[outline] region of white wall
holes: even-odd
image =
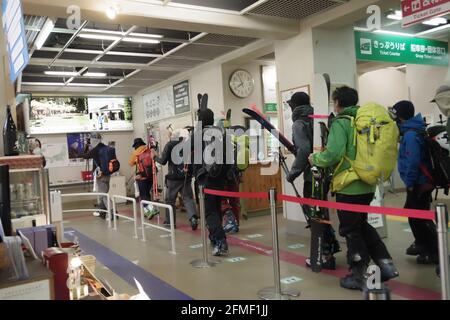
[[[231,123],[234,125],[245,125],[245,116],[242,112],[242,108],[247,108],[253,104],[255,104],[261,110],[263,110],[263,95],[262,88],[261,65],[256,62],[242,65],[232,64],[224,64],[222,68],[223,74],[223,85],[225,113],[230,108],[232,111]],[[228,84],[231,74],[238,69],[242,69],[248,71],[252,76],[255,82],[254,90],[249,97],[243,99],[235,96],[231,91]]]
[[[435,95],[436,89],[444,83],[447,77],[448,69],[444,67],[427,66],[419,65],[407,65],[406,74],[406,83],[410,89],[411,101],[415,104],[416,112],[420,112],[424,115],[430,115],[434,116],[434,121],[438,121],[440,112],[436,104],[430,102]]]
[[[406,82],[406,73],[396,70],[387,68],[365,73],[359,77],[359,90],[360,106],[370,102],[376,102],[384,106],[391,106],[401,100],[409,99],[407,83]]]

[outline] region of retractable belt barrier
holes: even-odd
[[[314,207],[318,207],[348,211],[362,213],[372,213],[396,216],[408,217],[420,219],[435,220],[435,212],[430,210],[403,209],[399,208],[383,207],[342,203],[298,197],[279,194],[277,196],[277,200],[297,203]],[[209,189],[204,189],[205,194],[236,198],[253,199],[269,199],[269,194],[262,192],[232,192]]]

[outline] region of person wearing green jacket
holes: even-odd
[[[380,268],[382,282],[398,276],[398,272],[393,264],[392,258],[377,232],[368,222],[368,213],[364,214],[338,210],[339,225],[339,233],[346,239],[347,247],[347,262],[351,273],[341,279],[340,284],[344,288],[356,290],[362,290],[366,288],[367,268],[371,258]],[[335,90],[332,96],[337,116],[332,123],[325,151],[309,156],[311,165],[323,168],[334,168],[333,180],[340,175],[345,174],[351,167],[351,163],[346,159],[355,160],[357,149],[354,138],[355,130],[353,126],[353,120],[356,116],[358,109],[357,105],[359,98],[355,89],[345,86]],[[362,205],[370,205],[373,199],[376,187],[368,184],[357,178],[351,180],[347,185],[341,186],[339,190],[333,190],[336,194],[336,201],[346,203]]]

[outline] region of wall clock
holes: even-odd
[[[231,91],[236,97],[241,98],[247,98],[253,92],[255,84],[252,75],[248,71],[242,70],[237,70],[232,73],[229,82],[229,86]]]

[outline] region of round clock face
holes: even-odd
[[[254,86],[254,80],[251,74],[244,70],[237,70],[230,76],[229,86],[233,94],[240,98],[245,98],[249,96],[253,92]]]

